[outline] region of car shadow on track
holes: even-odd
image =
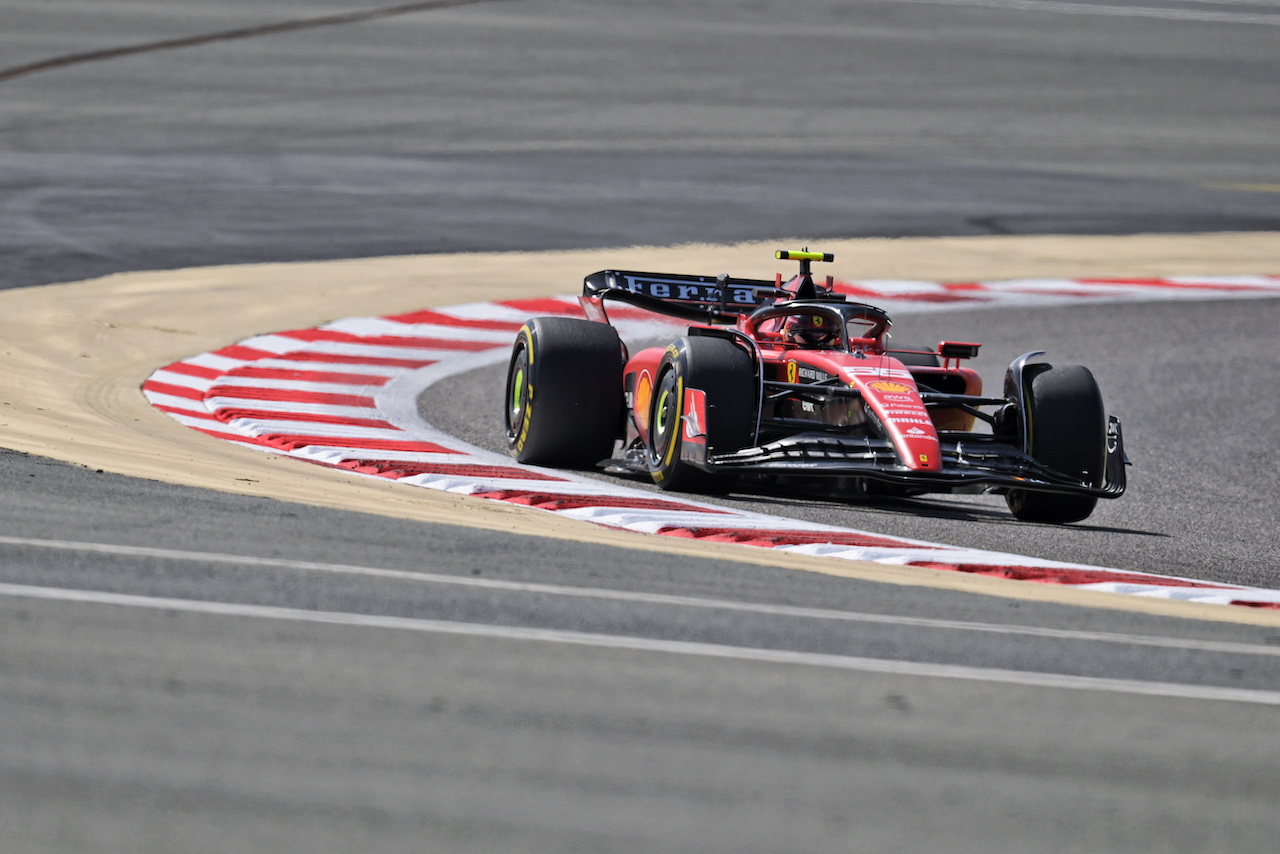
[[[712,500],[721,498],[741,509],[754,509],[760,512],[775,513],[781,508],[800,509],[826,508],[831,511],[853,511],[870,516],[893,517],[905,516],[959,522],[1042,529],[1069,528],[1076,531],[1161,538],[1171,537],[1165,532],[1082,522],[1067,526],[1017,520],[1003,507],[1003,503],[977,504],[977,500],[1000,501],[993,496],[967,496],[959,498],[946,496],[899,497],[857,493],[818,495],[797,493],[795,489],[776,487],[771,489],[754,489],[750,492],[730,491],[717,496],[706,496]]]

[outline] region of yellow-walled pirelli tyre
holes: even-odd
[[[750,446],[754,439],[759,386],[755,373],[753,355],[726,338],[691,336],[679,339],[669,346],[660,363],[650,405],[647,457],[652,480],[664,489],[684,491],[709,491],[716,486],[715,477],[681,460],[685,419],[686,389],[700,389],[706,396],[706,423],[702,425],[709,453],[726,453]]]
[[[615,330],[607,324],[572,318],[538,317],[526,322],[517,335],[509,365],[504,406],[504,421],[509,451],[522,463],[570,468],[585,468],[609,458],[622,431],[624,412],[622,379],[623,347]]]
[[[1080,365],[1053,366],[1039,364],[1029,366],[1023,378],[1025,399],[1022,405],[1022,417],[1027,419],[1030,455],[1048,467],[1095,487],[1101,486],[1105,477],[1107,449],[1107,419],[1100,390],[1091,372]],[[1006,494],[1007,505],[1017,518],[1027,521],[1065,523],[1083,520],[1093,512],[1098,498],[1089,496],[1053,494],[1026,490],[1012,490]]]

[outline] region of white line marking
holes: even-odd
[[[1280,15],[1264,13],[1225,12],[1201,10],[1130,6],[1123,6],[1089,3],[1056,2],[1056,0],[900,0],[906,2],[938,5],[980,7],[1066,14],[1096,15],[1143,18],[1204,23],[1220,23],[1280,25]]]
[[[1280,647],[1234,642],[1070,630],[855,612],[628,591],[509,581],[348,565],[106,544],[0,536],[0,545],[40,548],[137,557],[355,575],[513,592],[528,593],[740,612],[766,615],[1008,635],[1250,655],[1280,657]]]
[[[556,643],[590,647],[816,667],[868,673],[1002,683],[1028,687],[1056,688],[1172,698],[1225,701],[1280,706],[1280,692],[1142,681],[887,660],[829,654],[799,652],[555,630],[336,612],[314,611],[265,606],[183,600],[20,585],[0,584],[0,596],[143,608],[235,617],[247,617],[344,626],[401,630],[509,640]]]

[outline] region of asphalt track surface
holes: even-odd
[[[1271,851],[1275,840],[1277,627],[1032,602],[389,518],[141,480],[2,451],[0,833],[13,851],[782,851]],[[0,239],[10,288],[136,269],[444,251],[858,235],[1277,230],[1274,8],[1267,4],[1098,4],[1033,13],[1013,3],[647,4],[642,8],[511,0],[69,64],[0,81]],[[1275,586],[1276,404],[1275,302],[1245,302],[920,318],[921,338],[973,332],[998,372],[1024,342],[1094,367],[1135,457],[1133,494],[1072,529],[1013,525],[980,504],[797,509],[939,540],[978,535],[986,547],[1132,566]],[[83,4],[3,3],[3,66],[376,5],[138,3],[107,12]],[[537,589],[445,581],[543,584]]]
[[[1280,351],[1257,346],[1280,327],[1280,302],[1243,300],[1180,306],[1141,304],[1054,308],[1050,327],[1040,322],[1044,309],[931,313],[898,317],[894,331],[898,341],[933,343],[944,339],[983,342],[984,351],[974,363],[990,389],[998,392],[1007,363],[1025,352],[1044,348],[1053,363],[1088,365],[1098,380],[1111,411],[1123,420],[1131,491],[1118,501],[1102,501],[1088,521],[1071,526],[1031,525],[1015,521],[999,496],[934,496],[898,501],[852,496],[814,501],[805,485],[761,497],[744,492],[705,498],[738,509],[769,512],[897,536],[1087,564],[1274,588],[1280,578],[1280,539],[1268,520],[1273,506],[1264,497],[1280,494],[1280,472],[1257,464],[1258,449],[1280,444],[1280,424],[1273,396],[1249,394],[1249,379],[1235,377],[1237,366],[1247,364],[1261,376],[1280,377]],[[493,390],[505,387],[505,363],[437,383],[426,390],[419,403],[420,413],[435,426],[488,450],[507,451]],[[1223,412],[1231,412],[1232,431],[1246,425],[1248,441],[1206,448],[1205,438],[1218,432]],[[616,482],[660,492],[643,478],[603,476]],[[1194,390],[1186,387],[1188,365],[1209,379]]]

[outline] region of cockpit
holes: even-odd
[[[884,352],[884,336],[892,324],[888,315],[880,309],[866,304],[816,300],[779,303],[759,309],[743,321],[744,331],[765,347],[831,350],[845,352],[860,351]]]

